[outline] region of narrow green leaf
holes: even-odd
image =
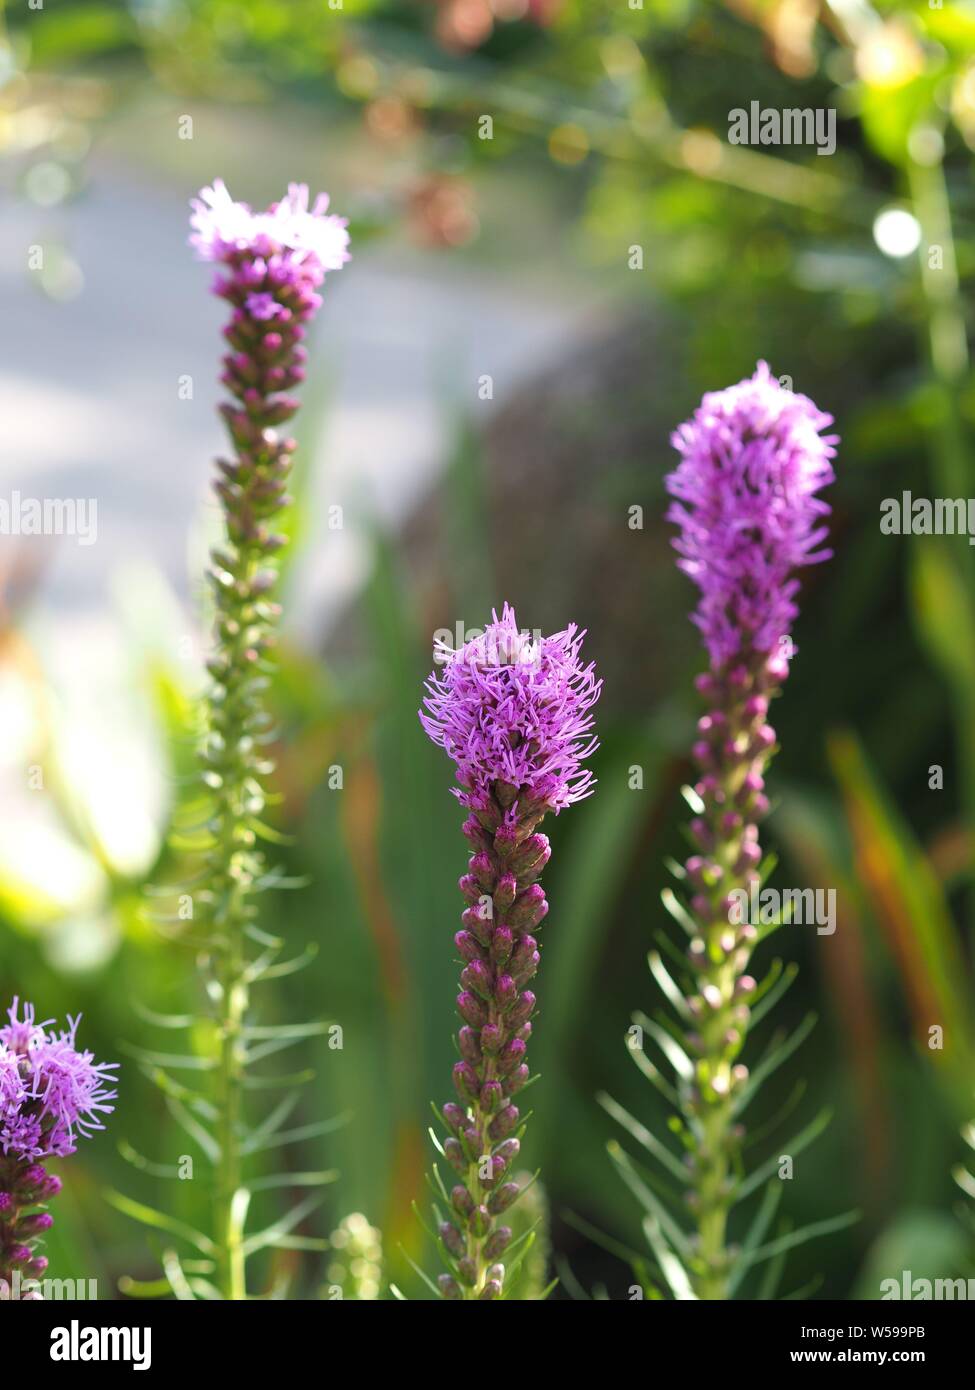
[[[748,1026],[750,1031],[770,1012],[793,984],[799,973],[797,964],[791,963],[783,968],[781,961],[777,959],[773,963],[765,979],[756,991]]]
[[[244,1257],[249,1257],[260,1250],[282,1242],[311,1212],[321,1206],[325,1198],[316,1194],[297,1203],[283,1216],[262,1231],[247,1238],[243,1243]]]
[[[243,1031],[243,1036],[246,1041],[252,1041],[268,1039],[281,1039],[300,1040],[326,1033],[333,1024],[323,1021],[315,1021],[301,1024],[258,1026],[247,1027]]]
[[[963,1165],[959,1164],[952,1169],[952,1176],[957,1185],[970,1197],[975,1199],[975,1178],[967,1168]]]
[[[186,1224],[164,1213],[159,1212],[116,1191],[110,1189],[105,1192],[106,1200],[122,1213],[152,1228],[166,1231],[185,1239],[197,1247],[203,1254],[215,1256],[217,1252],[213,1242],[209,1237]]]
[[[343,1115],[333,1119],[313,1123],[288,1131],[281,1131],[257,1143],[248,1140],[241,1151],[250,1154],[263,1151],[289,1143],[322,1136],[333,1132],[348,1122],[348,1115]]]
[[[118,1281],[118,1291],[126,1298],[147,1300],[168,1297],[172,1292],[172,1287],[168,1278],[163,1278],[152,1280],[137,1280],[124,1274]]]
[[[256,983],[272,979],[279,979],[298,972],[311,962],[318,954],[317,944],[312,943],[298,956],[286,961],[268,965],[256,970],[253,965],[247,973],[249,982]]]
[[[145,1049],[129,1043],[119,1043],[119,1050],[134,1058],[146,1067],[171,1068],[204,1072],[214,1070],[214,1059],[186,1054],[167,1054]]]
[[[832,1114],[831,1109],[825,1108],[809,1124],[789,1141],[779,1146],[781,1153],[774,1154],[750,1174],[732,1193],[732,1204],[736,1205],[764,1184],[768,1179],[776,1174],[782,1155],[787,1153],[791,1158],[800,1153],[825,1131],[831,1120]]]
[[[759,1207],[754,1217],[730,1275],[728,1285],[728,1298],[732,1297],[748,1271],[753,1253],[763,1240],[781,1199],[783,1188],[781,1182],[770,1182],[766,1189]]]
[[[338,1169],[318,1171],[283,1173],[257,1178],[248,1183],[252,1191],[258,1191],[278,1188],[327,1185],[337,1180],[339,1176]]]
[[[183,1102],[185,1106],[202,1119],[212,1122],[217,1119],[217,1109],[205,1095],[200,1095],[199,1091],[193,1091],[187,1086],[159,1068],[145,1068],[145,1074],[162,1093]]]
[[[641,1254],[611,1237],[572,1211],[565,1211],[561,1218],[569,1225],[592,1242],[625,1263],[636,1264],[643,1258]]]
[[[179,1100],[171,1096],[166,1096],[165,1102],[171,1114],[189,1136],[195,1140],[214,1166],[219,1163],[221,1153],[220,1146],[216,1140]]]
[[[675,1108],[679,1106],[679,1099],[677,1091],[664,1077],[648,1058],[642,1048],[634,1048],[631,1044],[628,1036],[626,1050],[641,1073],[664,1097]]]
[[[787,1252],[792,1249],[820,1236],[831,1234],[855,1224],[860,1218],[860,1211],[852,1211],[839,1216],[808,1225],[753,1251],[749,1260],[749,1265],[753,1265],[770,1258]]]
[[[125,1139],[119,1141],[117,1148],[123,1159],[134,1167],[153,1176],[169,1179],[177,1179],[179,1175],[179,1169],[177,1165],[159,1163],[148,1160],[131,1146]]]
[[[652,1037],[680,1077],[689,1083],[694,1077],[694,1066],[676,1040],[654,1021],[638,1010],[633,1015],[634,1021]]]
[[[256,1092],[270,1090],[279,1091],[283,1089],[302,1086],[315,1079],[315,1073],[313,1069],[305,1069],[298,1072],[265,1076],[246,1075],[242,1080],[243,1089]]]
[[[652,1214],[646,1213],[642,1223],[644,1233],[657,1261],[663,1275],[677,1300],[682,1301],[697,1301],[691,1282],[680,1260],[668,1247],[663,1239],[659,1223]]]
[[[674,981],[665,966],[659,952],[651,950],[647,956],[650,971],[660,988],[679,1016],[686,1021],[690,1021],[692,1016],[683,993]]]
[[[512,1281],[537,1240],[535,1225],[523,1237],[523,1243],[513,1258],[509,1257],[505,1263],[505,1283]]]
[[[298,1103],[299,1095],[292,1093],[285,1096],[280,1102],[252,1132],[243,1146],[242,1151],[246,1153],[255,1151],[250,1145],[258,1145],[265,1139],[274,1134],[289,1117]]]
[[[809,1013],[790,1037],[784,1040],[773,1040],[765,1057],[754,1070],[735,1103],[733,1110],[735,1116],[741,1115],[767,1078],[791,1056],[806,1039],[817,1021],[815,1013]]]
[[[700,934],[700,929],[698,925],[677,896],[669,887],[661,891],[661,901],[665,909],[674,921],[678,923],[688,936],[692,938]]]
[[[192,1289],[183,1270],[176,1252],[170,1248],[162,1253],[162,1262],[170,1288],[178,1301],[195,1301]]]
[[[677,1178],[682,1185],[686,1186],[688,1179],[687,1170],[678,1158],[650,1131],[605,1092],[599,1092],[596,1097],[597,1103],[640,1144]]]
[[[171,1030],[184,1030],[192,1027],[196,1020],[192,1014],[174,1015],[157,1013],[141,1003],[138,999],[133,999],[132,1007],[137,1016],[153,1026]]]
[[[686,1260],[690,1258],[690,1248],[687,1237],[656,1195],[641,1178],[629,1156],[615,1141],[610,1141],[607,1147],[611,1160],[617,1168],[626,1184],[648,1212],[653,1215],[667,1239],[679,1255]]]
[[[781,1123],[796,1109],[807,1089],[807,1081],[801,1077],[796,1083],[785,1102],[773,1116],[763,1124],[748,1131],[745,1142],[744,1147],[749,1149],[762,1142],[777,1130]]]
[[[416,1261],[409,1254],[401,1244],[400,1250],[414,1271],[438,1301],[443,1301],[443,1297],[438,1287],[422,1269]]]

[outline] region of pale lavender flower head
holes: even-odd
[[[239,252],[247,252],[280,268],[302,266],[305,272],[322,273],[341,268],[349,258],[347,220],[327,213],[329,199],[327,194],[319,194],[310,208],[308,185],[291,184],[285,197],[262,212],[253,212],[247,204],[233,200],[222,179],[215,179],[213,185],[202,189],[199,197],[190,201],[193,209],[191,243],[202,260],[232,263]]]
[[[75,1151],[77,1138],[104,1127],[99,1117],[112,1112],[117,1092],[113,1089],[115,1064],[97,1063],[90,1051],[79,1051],[75,1043],[79,1018],[69,1018],[67,1029],[56,1033],[34,1022],[34,1009],[25,1004],[23,1019],[18,1018],[18,999],[8,1011],[9,1023],[0,1029],[0,1151],[25,1160],[67,1155]]]
[[[681,529],[673,543],[682,558],[677,562],[702,592],[693,620],[702,631],[712,664],[716,669],[738,654],[774,652],[788,634],[798,611],[794,600],[799,586],[794,569],[829,558],[830,551],[818,548],[828,533],[823,519],[831,509],[816,493],[835,479],[831,463],[838,437],[820,433],[833,422],[809,398],[782,387],[762,361],[752,377],[722,391],[707,393],[691,419],[676,429],[671,441],[683,458],[665,482],[674,499],[666,515]]]
[[[593,776],[582,764],[596,749],[591,710],[599,696],[602,682],[596,678],[593,664],[583,665],[579,655],[585,634],[572,625],[548,638],[519,631],[514,610],[506,602],[499,620],[495,611],[486,630],[456,651],[440,643],[435,656],[443,671],[431,673],[420,719],[427,735],[455,761],[460,788],[453,789],[463,805],[476,810],[486,805],[494,782],[501,781],[525,790],[524,795],[557,811],[592,794]],[[517,801],[510,809],[509,816],[517,815]]]
[[[263,431],[275,428],[293,415],[299,403],[284,393],[304,380],[307,351],[303,343],[307,325],[323,303],[319,290],[328,272],[341,268],[349,258],[346,220],[327,213],[328,197],[321,193],[310,207],[307,185],[291,184],[285,197],[261,213],[232,198],[222,180],[217,179],[192,202],[190,242],[200,259],[220,265],[211,290],[232,305],[231,319],[224,331],[230,350],[225,356],[222,380],[240,404],[221,407],[237,446],[268,443]]]

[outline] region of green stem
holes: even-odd
[[[231,927],[220,975],[219,1055],[218,1088],[220,1121],[218,1139],[220,1150],[215,1203],[215,1227],[219,1258],[218,1284],[225,1298],[236,1301],[247,1298],[241,1224],[236,1211],[236,1197],[241,1185],[241,1163],[240,1136],[242,1121],[243,1043],[241,1035],[247,1002],[246,984],[243,979],[244,964],[239,920]]]
[[[699,894],[700,937],[692,946],[691,959],[697,983],[696,1005],[700,1031],[689,1050],[697,1056],[696,1085],[687,1100],[693,1162],[692,1202],[697,1224],[697,1261],[691,1277],[699,1299],[726,1300],[731,1269],[727,1235],[728,1218],[741,1161],[741,1133],[735,1119],[735,1097],[748,1074],[738,1061],[747,1035],[749,1012],[739,984],[747,972],[754,937],[731,924],[727,909],[728,894],[738,889],[747,892],[754,871],[740,868],[749,829],[756,835],[755,821],[761,817],[748,807],[748,795],[743,786],[749,770],[765,769],[769,753],[756,751],[753,738],[765,715],[750,716],[744,711],[748,695],[757,691],[768,697],[775,687],[763,675],[764,659],[756,658],[748,664],[745,688],[720,678],[713,711],[722,720],[714,747],[716,788],[705,800],[703,841],[710,864]],[[745,797],[745,805],[732,825],[726,819]]]
[[[218,1252],[218,1285],[226,1299],[238,1301],[246,1297],[241,1224],[236,1211],[236,1196],[241,1184],[242,1085],[244,1066],[243,1028],[247,1005],[243,932],[248,916],[247,894],[254,874],[248,847],[250,814],[246,809],[248,766],[233,755],[247,736],[244,693],[246,661],[242,646],[247,630],[247,605],[234,599],[248,592],[256,564],[251,547],[243,545],[237,554],[232,595],[225,604],[218,630],[223,639],[227,673],[220,701],[210,700],[210,729],[218,731],[223,768],[217,808],[221,832],[215,855],[218,1006],[218,1068],[217,1077],[219,1157],[215,1191],[215,1235]]]
[[[269,643],[272,611],[261,599],[267,586],[260,579],[268,553],[266,538],[259,532],[240,534],[240,522],[265,481],[268,459],[261,457],[252,462],[242,461],[237,474],[239,490],[228,497],[227,553],[215,555],[214,581],[217,598],[217,637],[216,682],[208,701],[209,739],[203,759],[215,794],[215,841],[209,856],[217,1005],[216,1103],[218,1156],[214,1195],[214,1237],[217,1250],[217,1284],[226,1299],[237,1301],[247,1298],[244,1251],[241,1142],[244,1129],[243,1089],[246,1066],[245,1025],[249,999],[245,930],[255,911],[250,899],[264,859],[256,849],[254,825],[265,803],[260,779],[267,769],[258,758],[257,735],[265,719],[256,678],[259,655]],[[275,510],[279,502],[265,503],[264,512]]]

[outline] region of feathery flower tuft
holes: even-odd
[[[462,804],[473,810],[481,806],[496,781],[512,784],[556,812],[590,795],[594,786],[591,772],[581,765],[596,749],[591,712],[602,688],[591,663],[584,667],[579,655],[585,633],[573,626],[546,638],[519,631],[514,610],[506,602],[500,620],[495,611],[485,632],[455,651],[441,644],[435,656],[444,663],[443,675],[432,674],[426,684],[425,713],[420,712],[421,722],[429,737],[455,761],[460,789],[454,789]]]
[[[452,1072],[457,1097],[439,1110],[448,1131],[441,1150],[459,1180],[447,1196],[448,1209],[438,1215],[438,1234],[448,1271],[439,1277],[439,1289],[444,1299],[489,1301],[505,1297],[507,1272],[503,1257],[513,1239],[513,1228],[499,1221],[524,1191],[513,1177],[525,1126],[513,1098],[531,1079],[526,1057],[536,999],[528,986],[540,964],[538,935],[549,909],[539,879],[550,856],[549,840],[538,829],[544,817],[588,796],[595,785],[583,762],[596,748],[591,710],[602,689],[592,666],[579,661],[583,635],[573,626],[548,638],[519,632],[513,608],[506,604],[483,633],[455,652],[441,645],[436,654],[445,669],[430,676],[421,721],[429,737],[455,761],[460,787],[453,792],[471,813],[462,829],[473,851],[459,888],[467,904],[454,944],[464,963],[456,1005],[462,1021],[456,1040],[459,1059]]]
[[[117,1093],[112,1087],[117,1063],[96,1063],[92,1053],[75,1048],[79,1018],[68,1019],[68,1029],[58,1033],[46,1031],[49,1024],[35,1025],[33,1006],[25,1004],[23,1021],[17,1018],[19,1000],[15,999],[8,1012],[9,1023],[0,1029],[0,1147],[4,1153],[26,1158],[66,1156],[76,1151],[76,1139],[103,1128],[99,1115],[111,1113]]]
[[[783,388],[761,361],[754,376],[722,391],[707,393],[693,417],[676,430],[671,440],[683,459],[665,483],[674,499],[666,516],[681,528],[673,544],[682,557],[678,563],[702,591],[694,620],[703,634],[714,668],[750,651],[771,653],[788,633],[797,614],[794,598],[799,586],[791,571],[829,558],[831,551],[818,549],[827,532],[822,520],[831,508],[815,494],[835,479],[831,463],[838,438],[820,433],[833,421],[807,397]]]
[[[21,1294],[10,1292],[15,1272],[23,1279],[38,1278],[48,1266],[45,1258],[35,1254],[36,1238],[53,1224],[48,1212],[35,1210],[60,1190],[60,1179],[49,1174],[37,1160],[66,1156],[76,1151],[76,1141],[104,1128],[101,1117],[114,1111],[116,1063],[96,1063],[91,1052],[76,1048],[77,1018],[69,1018],[67,1030],[50,1031],[50,1021],[38,1025],[32,1005],[25,1004],[22,1018],[18,1017],[19,1001],[15,998],[8,1012],[8,1024],[0,1028],[0,1280],[6,1287],[8,1297],[21,1298]]]

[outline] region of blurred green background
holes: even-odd
[[[320,949],[312,964],[263,993],[266,1021],[322,1016],[343,1025],[343,1049],[320,1046],[295,1124],[345,1116],[333,1134],[295,1146],[294,1169],[336,1168],[338,1177],[304,1231],[325,1236],[353,1211],[383,1231],[386,1282],[424,1296],[405,1256],[433,1264],[409,1204],[423,1195],[430,1099],[449,1099],[459,875],[467,860],[447,762],[424,739],[415,715],[436,629],[477,626],[506,598],[530,629],[581,623],[604,677],[597,795],[554,823],[534,1064],[540,1072],[525,1158],[542,1169],[560,1297],[628,1297],[627,1249],[643,1250],[639,1211],[605,1156],[616,1129],[595,1098],[608,1091],[652,1129],[665,1115],[623,1045],[631,1011],[660,1004],[644,956],[663,924],[664,857],[678,856],[700,654],[662,518],[670,432],[702,394],[748,375],[760,356],[836,417],[842,441],[831,500],[834,560],[805,574],[794,667],[774,717],[781,740],[766,840],[781,855],[776,884],[836,888],[840,923],[832,937],[794,926],[775,936],[774,950],[802,966],[783,1011],[793,1023],[815,1008],[821,1024],[756,1105],[754,1125],[775,1117],[803,1075],[797,1118],[831,1104],[834,1124],[798,1162],[784,1205],[794,1225],[859,1207],[860,1223],[791,1255],[782,1293],[822,1275],[816,1297],[876,1297],[886,1276],[945,1277],[971,1269],[972,1236],[952,1174],[975,1103],[972,948],[975,931],[975,559],[966,538],[881,535],[880,504],[888,496],[969,497],[975,396],[967,346],[975,252],[975,6],[762,0],[343,0],[124,0],[0,6],[0,127],[3,275],[20,327],[5,333],[0,379],[21,431],[1,466],[4,486],[99,497],[103,532],[59,577],[53,550],[5,536],[0,562],[3,847],[0,851],[0,995],[34,998],[42,1016],[83,1011],[83,1042],[124,1065],[112,1131],[74,1157],[47,1253],[60,1276],[98,1277],[102,1297],[158,1268],[147,1234],[104,1202],[110,1186],[192,1220],[206,1193],[132,1168],[116,1150],[123,1140],[153,1162],[173,1163],[189,1144],[125,1047],[167,1048],[141,1011],[197,1008],[192,953],[146,919],[144,889],[180,872],[164,832],[193,770],[193,713],[206,641],[198,578],[206,533],[219,317],[183,244],[185,199],[216,174],[253,204],[275,198],[287,177],[330,189],[333,210],[351,216],[355,259],[327,292],[306,403],[286,601],[292,615],[276,679],[278,828],[291,839],[271,854],[309,886],[264,902],[266,929]],[[420,433],[397,508],[384,508],[385,400],[419,398],[374,344],[354,358],[370,389],[349,409],[341,367],[358,276],[373,323],[395,323],[401,362],[427,324],[435,440]],[[146,425],[156,403],[85,360],[115,332],[116,365],[145,358],[164,335],[194,337],[200,399],[175,435]],[[837,152],[728,144],[729,112],[760,105],[836,109]],[[330,533],[330,423],[343,408],[347,482],[367,460],[373,482],[348,516],[359,542],[310,585]],[[114,298],[85,212],[110,187],[112,224],[146,289]],[[47,368],[76,393],[43,473],[33,452],[50,421],[26,414]],[[332,1256],[285,1255],[302,1296],[318,1296]],[[434,319],[438,285],[468,325],[462,357]],[[26,268],[26,243],[47,248],[41,274]],[[72,472],[84,435],[95,471]],[[165,254],[188,268],[171,287]],[[530,338],[544,300],[549,332]],[[114,448],[126,468],[98,470]],[[512,313],[489,325],[492,302]]]

